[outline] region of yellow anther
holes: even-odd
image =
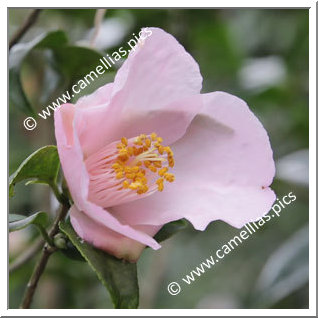
[[[118,160],[119,159],[124,162],[126,162],[129,158],[130,157],[126,154],[121,154],[118,156]]]
[[[164,151],[169,155],[167,156],[173,156],[173,153],[170,147],[169,146],[165,146],[167,147],[164,147]]]
[[[122,137],[121,140],[122,144],[126,146],[128,145],[128,141],[126,137]]]
[[[137,156],[143,152],[143,148],[138,148],[134,147],[134,156]]]
[[[125,173],[131,173],[131,167],[127,166],[125,166],[124,169]]]
[[[157,161],[153,162],[153,165],[158,168],[161,168],[162,167],[162,163],[160,161]]]
[[[172,182],[176,179],[175,178],[174,174],[169,173],[165,173],[164,176],[164,177],[168,182]]]
[[[129,188],[133,190],[135,190],[139,188],[142,184],[138,182],[134,182],[130,184]]]
[[[131,168],[131,171],[134,173],[140,172],[139,171],[140,168],[137,166],[135,166]]]
[[[151,164],[151,162],[147,160],[145,162],[144,160],[144,165],[146,168],[150,168],[149,167]]]
[[[169,167],[173,168],[171,167],[174,167],[174,159],[173,158],[170,158],[168,159]]]
[[[124,176],[128,179],[134,179],[135,178],[135,174],[133,173],[128,173]]]
[[[116,146],[117,149],[120,149],[125,148],[125,145],[121,143],[118,143]]]
[[[111,166],[114,172],[116,179],[123,179],[121,186],[123,187],[117,187],[119,191],[123,189],[129,189],[135,191],[140,195],[145,193],[156,183],[158,191],[163,191],[164,187],[164,182],[172,182],[176,179],[173,174],[168,172],[170,168],[174,166],[174,162],[173,153],[170,147],[162,145],[163,139],[153,132],[150,135],[142,134],[135,138],[133,142],[134,146],[128,146],[129,142],[126,137],[122,137],[120,142],[116,145],[118,154],[117,158]]]
[[[128,181],[126,180],[125,180],[122,185],[123,185],[124,190],[125,189],[129,188],[129,184],[130,185]]]
[[[116,162],[116,164],[115,162],[112,166],[112,168],[116,170],[117,169],[121,168],[121,165],[120,164]]]
[[[151,145],[151,140],[150,139],[146,139],[145,142],[146,147],[148,147],[148,149]]]
[[[164,177],[164,174],[169,170],[167,169],[169,168],[165,167],[161,169],[160,169],[158,173],[158,175],[162,177],[163,175]]]
[[[145,173],[145,170],[141,169],[143,170],[141,170],[136,174],[138,178],[139,177],[144,177]]]
[[[165,181],[162,179],[158,179],[156,182],[156,183],[158,187],[158,191],[162,192],[164,188],[163,182]]]
[[[143,184],[147,184],[147,180],[148,181],[146,177],[144,176],[140,176],[142,177],[136,177],[136,181],[138,181],[142,183]]]
[[[137,191],[137,194],[142,194],[147,192],[149,188],[148,187],[147,185],[142,185],[141,187],[140,185]]]
[[[120,149],[119,152],[118,150],[119,154],[128,154],[128,153],[127,149],[123,148],[124,149]]]
[[[127,149],[129,156],[132,156],[134,153],[134,148],[132,147],[128,147]]]
[[[140,137],[137,137],[134,142],[135,145],[142,145],[142,141],[141,141]]]
[[[118,172],[116,175],[116,179],[120,179],[123,178],[123,172]]]
[[[149,166],[149,168],[152,172],[156,173],[157,172],[157,168],[153,166]]]
[[[157,134],[153,132],[153,134],[152,132],[150,136],[153,142],[154,141],[157,139]]]

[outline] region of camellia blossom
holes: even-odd
[[[244,101],[228,93],[220,92],[200,94],[202,79],[198,65],[173,36],[157,28],[147,28],[153,33],[138,44],[119,70],[113,82],[100,88],[91,95],[80,98],[76,104],[64,104],[55,113],[55,132],[61,164],[74,203],[70,210],[71,223],[79,236],[94,246],[118,257],[131,261],[137,260],[146,245],[158,250],[160,246],[153,237],[164,224],[186,217],[197,230],[204,230],[211,221],[222,220],[237,228],[243,227],[247,222],[255,221],[269,211],[276,195],[269,187],[272,182],[275,170],[271,147],[266,131]]]

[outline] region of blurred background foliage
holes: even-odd
[[[292,191],[298,199],[283,210],[280,217],[272,220],[220,262],[189,286],[185,286],[179,295],[171,296],[166,289],[168,282],[178,281],[235,235],[239,231],[220,221],[211,223],[205,232],[195,231],[191,226],[163,243],[159,251],[145,250],[138,264],[138,271],[140,287],[140,308],[308,308],[308,177],[309,120],[308,94],[308,10],[296,9],[275,10],[271,9],[199,9],[108,9],[93,49],[89,48],[96,9],[47,9],[42,11],[37,22],[22,39],[22,43],[33,41],[36,37],[48,31],[63,30],[68,38],[68,48],[56,51],[46,48],[32,50],[20,66],[22,85],[29,101],[37,113],[58,98],[73,82],[97,66],[99,54],[111,53],[121,46],[127,46],[126,42],[143,27],[152,26],[159,27],[174,35],[199,64],[204,79],[203,92],[219,90],[226,91],[245,99],[268,131],[273,149],[277,170],[273,188],[279,198]],[[35,295],[33,308],[112,308],[109,296],[87,264],[65,258],[62,253],[56,253],[52,258]],[[23,120],[28,114],[13,102],[9,104],[9,169],[10,175],[26,157],[41,146],[55,144],[53,119],[41,120],[35,131],[27,131],[23,126]],[[54,211],[57,205],[46,187],[39,185],[16,185],[16,194],[10,201],[10,213],[27,214],[36,211]],[[17,308],[34,264],[34,259],[10,275],[10,308]],[[36,237],[37,232],[29,228],[10,234],[10,261],[15,259]],[[31,10],[25,9],[9,9],[9,39],[23,22]],[[120,62],[81,93],[87,94],[113,79]]]

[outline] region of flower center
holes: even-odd
[[[112,166],[112,168],[116,175],[116,179],[120,180],[123,188],[134,190],[138,194],[146,193],[151,185],[155,183],[158,191],[163,191],[165,181],[172,182],[175,180],[175,176],[167,171],[174,166],[174,159],[172,150],[167,146],[162,146],[163,139],[157,136],[155,132],[149,135],[142,134],[133,140],[129,140],[125,137],[121,138],[121,142],[116,145],[118,152],[115,162]]]

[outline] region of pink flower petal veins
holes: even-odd
[[[146,245],[148,245],[156,249],[160,248],[160,245],[151,237],[143,232],[138,231],[132,228],[128,225],[121,224],[117,219],[104,209],[87,200],[88,194],[89,178],[83,159],[83,155],[77,137],[73,131],[73,144],[68,144],[65,137],[67,132],[69,133],[72,128],[72,121],[69,120],[70,113],[74,106],[69,104],[65,105],[55,112],[55,130],[60,160],[63,168],[64,175],[67,181],[70,192],[77,208],[85,213],[96,222],[105,226],[112,230],[132,238]],[[65,120],[65,115],[68,120]]]
[[[242,100],[226,93],[218,92],[200,95],[202,80],[197,63],[172,36],[157,28],[147,28],[153,33],[135,48],[131,53],[117,74],[114,83],[106,85],[90,95],[79,99],[76,105],[66,104],[55,112],[55,130],[58,149],[62,166],[74,203],[71,212],[71,221],[78,234],[90,243],[115,255],[134,261],[138,258],[144,246],[148,245],[155,249],[161,247],[152,237],[165,223],[185,217],[198,229],[203,230],[212,220],[222,220],[236,227],[241,227],[246,223],[257,219],[269,210],[276,196],[269,188],[275,172],[273,157],[267,133],[261,124]],[[110,204],[90,198],[90,180],[92,171],[88,171],[84,160],[93,160],[104,147],[125,137],[132,138],[141,134],[149,134],[154,131],[164,138],[165,145],[172,145],[176,164],[173,172],[176,177],[176,182],[167,185],[162,193],[157,192],[132,202],[117,205],[115,201]]]
[[[111,98],[106,104],[84,109],[79,111],[77,127],[79,138],[86,157],[111,142],[119,139],[123,136],[129,138],[144,133],[155,131],[164,138],[164,130],[171,126],[171,122],[176,123],[183,120],[184,116],[189,117],[185,111],[195,113],[189,107],[182,109],[180,102],[184,99],[200,93],[202,85],[202,78],[197,63],[172,36],[162,30],[155,28],[150,28],[152,35],[146,39],[144,45],[138,47],[136,52],[132,52],[118,72],[113,85]],[[156,124],[157,120],[166,121],[165,126]],[[95,92],[90,99],[93,105],[98,104],[94,102]],[[190,122],[186,121],[183,123],[184,131]],[[181,137],[175,137],[173,141]]]
[[[177,180],[163,193],[157,193],[140,201],[113,207],[113,214],[123,219],[130,224],[146,224],[157,225],[162,224],[185,217],[198,229],[204,229],[211,221],[220,219],[236,227],[241,227],[246,223],[258,218],[268,211],[275,199],[275,195],[268,187],[272,181],[275,171],[271,148],[267,134],[262,125],[249,109],[245,102],[232,95],[220,92],[202,95],[205,105],[204,109],[192,122],[185,136],[173,145],[176,164],[174,171]]]
[[[74,205],[70,211],[71,222],[75,230],[80,237],[97,248],[111,252],[111,254],[121,259],[122,258],[132,262],[136,262],[145,247],[146,246],[114,231],[94,221],[84,213],[79,211]],[[155,235],[159,230],[161,226],[145,226],[136,226],[135,229],[146,233],[150,236]]]

